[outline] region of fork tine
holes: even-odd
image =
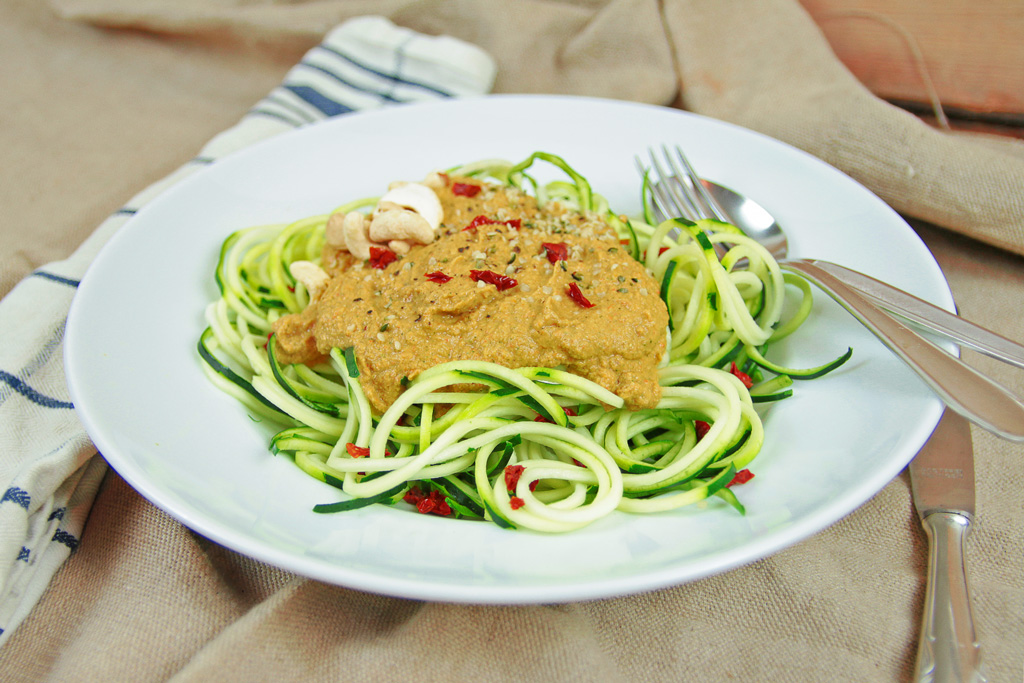
[[[691,200],[701,205],[703,209],[702,213],[707,217],[712,217],[724,222],[732,222],[727,213],[707,190],[692,165],[679,146],[676,146],[675,151],[678,158],[685,170],[685,174],[689,181],[687,188],[691,196]],[[674,172],[681,178],[683,174],[672,161],[666,147],[665,154],[673,168]]]
[[[674,213],[665,197],[665,192],[661,185],[661,178],[657,176],[657,172],[651,174],[651,169],[644,165],[639,156],[634,156],[634,160],[638,171],[642,178],[648,181],[648,187],[652,206],[656,214],[660,214],[662,219],[667,218]]]
[[[667,217],[680,216],[693,220],[703,217],[701,207],[693,202],[689,194],[684,187],[680,177],[672,172],[666,172],[654,151],[650,149],[648,151],[658,182],[652,185],[654,192],[660,196],[663,208],[670,208],[670,211],[664,212]]]

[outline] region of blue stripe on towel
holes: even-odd
[[[61,529],[57,529],[52,539],[52,541],[60,543],[68,547],[72,551],[76,550],[79,544],[79,539],[67,532]]]
[[[338,102],[327,97],[312,87],[300,85],[285,85],[284,87],[329,117],[351,112],[352,109]]]
[[[0,503],[9,502],[13,502],[19,506],[27,510],[31,501],[31,496],[27,491],[19,487],[13,486],[8,488],[0,499]]]
[[[15,391],[31,401],[44,407],[51,408],[73,409],[74,407],[72,403],[47,396],[39,392],[17,377],[5,371],[0,370],[0,381],[8,385]]]
[[[384,91],[362,87],[346,80],[337,72],[319,65],[311,63],[304,63],[305,67],[323,74],[352,90],[362,92],[366,94],[378,97],[386,101],[394,103],[402,102],[389,93]]]
[[[257,115],[275,119],[294,127],[302,124],[287,117],[278,112],[259,107],[254,107],[248,111],[247,115]]]
[[[444,97],[453,97],[452,93],[430,85],[420,82],[408,80],[397,75],[385,72],[372,68],[361,62],[347,55],[336,48],[320,44],[319,49],[330,53],[350,64],[382,79],[404,85],[422,89]],[[404,51],[400,49],[396,52],[400,63],[404,56]]]
[[[68,278],[44,271],[38,270],[31,273],[31,276],[38,277],[73,287],[78,287],[80,284],[80,280]]]

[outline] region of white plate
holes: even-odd
[[[926,440],[941,414],[941,405],[919,380],[839,307],[819,292],[813,318],[798,335],[773,351],[784,364],[815,365],[854,347],[854,358],[837,373],[796,386],[795,396],[767,411],[765,448],[751,466],[757,478],[735,490],[748,509],[745,517],[716,500],[670,513],[644,517],[617,514],[572,535],[552,536],[502,530],[494,525],[439,518],[379,506],[337,515],[315,515],[312,505],[337,500],[337,491],[302,474],[290,461],[267,451],[271,427],[253,422],[239,405],[207,383],[195,350],[205,304],[218,294],[212,277],[220,243],[230,232],[249,225],[287,221],[330,210],[347,200],[381,193],[390,180],[419,178],[432,169],[493,156],[518,161],[537,149],[562,155],[623,213],[637,213],[640,191],[632,157],[664,142],[682,144],[701,173],[758,200],[788,228],[794,255],[829,259],[880,277],[950,310],[953,301],[939,267],[913,231],[879,199],[839,171],[795,149],[750,131],[667,108],[591,99],[537,96],[497,96],[348,115],[261,143],[188,178],[141,210],[104,248],[80,286],[66,326],[65,353],[68,383],[80,418],[104,457],[142,495],[195,531],[244,554],[310,577],[371,592],[431,600],[482,603],[557,602],[618,596],[678,584],[752,562],[815,534],[860,506],[896,476]]]

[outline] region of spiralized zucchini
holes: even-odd
[[[755,404],[789,397],[793,378],[820,376],[844,363],[850,352],[824,366],[803,370],[779,367],[764,358],[765,347],[796,330],[811,311],[811,289],[804,280],[782,272],[768,251],[730,225],[709,221],[696,224],[679,219],[662,222],[619,217],[587,181],[557,156],[539,152],[518,164],[488,160],[450,169],[450,173],[508,184],[534,193],[541,205],[550,200],[605,215],[632,254],[657,280],[670,317],[668,353],[659,373],[663,396],[655,409],[629,410],[617,396],[593,382],[558,368],[509,368],[470,359],[435,366],[410,380],[398,400],[382,414],[374,414],[363,392],[353,349],[333,349],[328,362],[314,368],[277,363],[271,324],[282,315],[303,310],[309,295],[288,271],[295,260],[319,261],[328,215],[313,216],[291,224],[253,227],[232,234],[224,241],[215,277],[222,295],[206,309],[207,326],[198,343],[204,369],[214,384],[241,402],[252,415],[282,425],[270,444],[274,453],[289,455],[304,472],[343,491],[336,501],[315,505],[316,512],[337,512],[382,502],[464,519],[487,519],[503,527],[559,533],[581,528],[618,510],[633,513],[662,512],[716,496],[744,512],[729,483],[753,461],[763,443],[763,426]],[[527,171],[539,160],[564,171],[569,180],[539,183]],[[338,208],[343,212],[373,207],[377,198],[365,198]],[[729,246],[721,261],[715,254],[714,242]],[[476,391],[450,391],[453,385],[481,387]],[[799,297],[795,306],[784,306],[787,295]]]

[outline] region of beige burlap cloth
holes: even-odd
[[[244,2],[240,0],[55,0],[50,8],[27,0],[0,5],[0,54],[5,86],[0,148],[5,173],[0,230],[0,294],[40,264],[65,256],[131,194],[176,168],[278,83],[290,65],[331,28],[349,17],[378,13],[418,32],[452,35],[486,49],[499,63],[495,92],[579,93],[679,106],[756,129],[807,150],[855,177],[909,218],[935,253],[964,315],[1017,340],[1024,339],[1024,194],[1024,153],[1019,142],[942,133],[873,98],[844,70],[796,0],[722,2],[717,0],[549,0]],[[80,544],[27,618],[0,650],[0,681],[184,680],[897,681],[909,679],[924,593],[925,539],[913,511],[905,473],[847,518],[803,543],[747,567],[686,585],[632,597],[557,606],[481,607],[425,603],[371,595],[286,574],[203,540],[154,508],[111,471],[97,496]],[[1024,449],[975,429],[979,520],[968,547],[977,624],[991,681],[1021,681],[1024,661]],[[1024,376],[985,358],[968,358],[1024,395]]]

